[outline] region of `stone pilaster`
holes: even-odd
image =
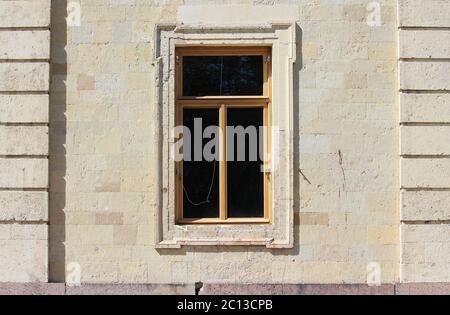
[[[450,134],[450,83],[449,79],[450,67],[450,9],[449,2],[445,0],[400,0],[399,5],[399,42],[401,151],[401,199],[402,241],[401,278],[402,282],[450,282],[450,276],[450,209],[447,204],[450,197],[450,148],[449,144]]]
[[[50,0],[36,0],[14,1],[0,1],[0,249],[0,282],[48,282],[48,159],[49,145],[48,132],[50,53]]]

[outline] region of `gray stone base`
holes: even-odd
[[[273,285],[225,285],[205,284],[200,294],[203,295],[281,295],[393,295],[395,291],[395,286],[390,284],[384,285],[377,287],[371,287],[362,284],[348,285],[327,284],[319,285],[302,284],[298,285],[287,285],[283,284]]]
[[[35,283],[0,283],[0,295],[65,295],[65,284]]]
[[[146,284],[142,285],[124,284],[119,285],[99,284],[92,284],[88,285],[84,285],[76,287],[70,286],[66,286],[66,294],[69,295],[195,295],[195,285],[182,285]]]
[[[396,295],[450,295],[450,283],[411,283],[407,284],[400,284],[396,285]]]
[[[88,284],[80,286],[68,286],[62,283],[60,284],[32,283],[28,284],[12,283],[0,283],[0,295],[195,295],[195,285],[183,285],[149,284],[138,285],[128,284]]]
[[[297,285],[285,284],[260,284],[248,285],[226,284],[204,284],[202,289],[199,292],[200,295],[450,295],[450,283],[409,283],[407,284],[385,284],[378,287],[370,287],[364,284],[351,284],[347,285],[343,284],[301,284]],[[27,284],[13,283],[0,283],[0,295],[194,295],[196,291],[194,284],[184,285],[162,284],[145,284],[141,285],[125,284],[88,284],[76,287],[63,284],[51,283],[31,283]]]

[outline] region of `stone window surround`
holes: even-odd
[[[225,26],[215,27],[160,24],[155,27],[154,59],[155,71],[155,109],[156,124],[152,125],[155,153],[155,167],[158,175],[154,183],[158,190],[158,198],[155,208],[155,247],[160,248],[179,248],[190,245],[248,245],[265,246],[269,248],[292,248],[294,244],[294,213],[293,190],[294,166],[293,157],[294,121],[293,117],[294,95],[294,77],[293,68],[296,61],[296,24],[292,22],[247,26]],[[259,45],[272,46],[272,149],[273,153],[271,169],[272,175],[272,224],[268,225],[246,224],[226,225],[176,225],[175,196],[175,164],[171,152],[173,141],[171,132],[175,125],[175,47],[191,45],[218,45],[255,46]]]

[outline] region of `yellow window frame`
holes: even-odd
[[[183,214],[183,161],[175,162],[176,176],[175,184],[176,190],[175,206],[176,210],[176,223],[181,225],[194,224],[270,224],[272,220],[272,175],[267,154],[271,152],[272,92],[272,63],[271,59],[272,51],[271,47],[265,46],[253,46],[249,47],[235,46],[188,46],[176,48],[176,84],[175,88],[176,100],[176,125],[180,127],[183,123],[183,112],[184,108],[200,109],[215,108],[219,109],[220,146],[219,179],[219,208],[220,218],[186,219]],[[264,179],[264,218],[228,218],[227,189],[227,166],[226,157],[227,151],[226,138],[227,108],[262,108],[263,112],[265,132],[264,137],[265,170]],[[263,56],[263,96],[213,96],[191,97],[183,96],[183,56],[254,56]]]

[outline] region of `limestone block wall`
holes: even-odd
[[[67,24],[68,0],[52,1],[52,46],[51,129],[50,278],[54,281],[72,280],[76,269],[82,283],[192,283],[198,281],[211,283],[366,283],[369,271],[374,271],[383,283],[397,282],[399,278],[399,184],[397,74],[397,0],[376,1],[379,5],[379,24],[368,24],[368,0],[290,0],[270,1],[248,0],[212,1],[208,0],[75,0],[80,6],[80,23]],[[298,53],[295,71],[295,157],[296,161],[295,192],[295,247],[288,250],[273,250],[252,246],[190,246],[175,250],[155,249],[154,218],[160,189],[154,181],[159,171],[154,147],[153,128],[157,109],[154,92],[155,72],[153,56],[155,24],[173,22],[198,25],[205,22],[229,23],[231,17],[238,23],[255,24],[286,19],[298,21]]]
[[[450,193],[450,5],[448,0],[399,0],[399,48],[401,127],[401,210],[402,230],[401,281],[406,282],[450,282],[450,209],[449,205]]]
[[[49,109],[50,10],[50,0],[41,0],[9,1],[1,0],[0,5],[0,282],[48,282],[48,199]]]

